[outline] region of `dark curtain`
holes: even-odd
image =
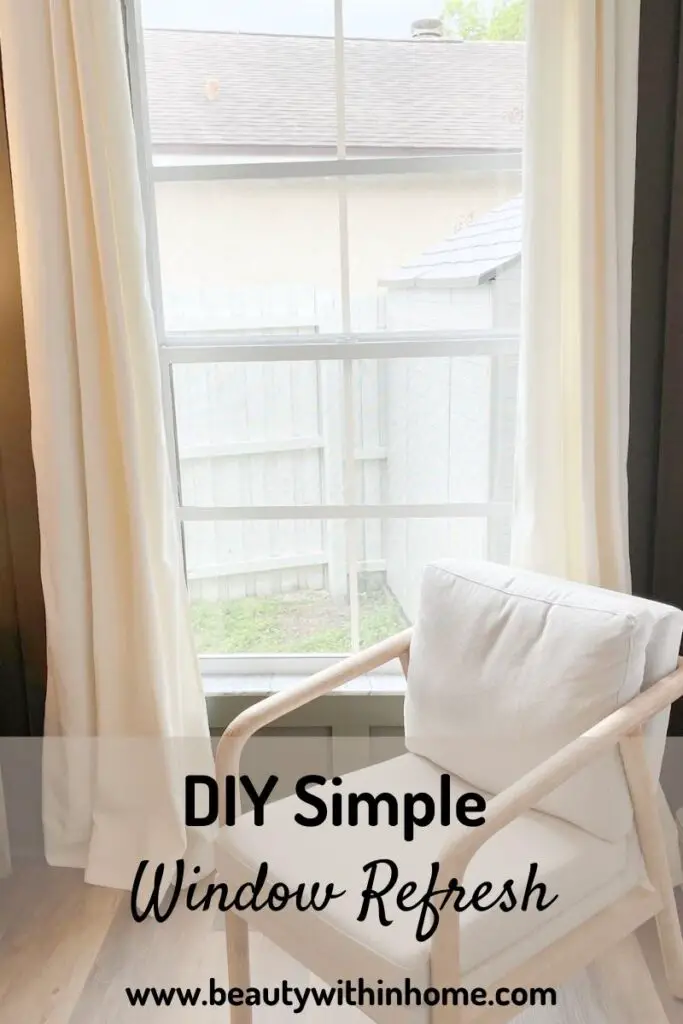
[[[30,413],[15,225],[2,93],[0,88],[0,737],[41,735],[42,729],[46,673],[44,610],[40,578],[38,521],[35,482],[30,443]]]
[[[633,260],[629,474],[629,509],[631,559],[634,593],[683,607],[683,80],[681,0],[641,0],[639,89]],[[672,711],[670,733],[683,736],[683,701],[677,702]]]

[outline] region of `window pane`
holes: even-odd
[[[304,148],[310,156],[334,154],[337,144],[334,60],[334,12],[332,0],[286,0],[250,0],[239,4],[191,0],[142,0],[146,77],[155,165],[230,163],[286,159]]]
[[[412,158],[399,174],[261,178],[264,168],[234,170],[249,179],[155,182],[155,196],[164,315],[167,330],[275,336],[418,331],[494,331],[515,335],[520,326],[521,162],[525,62],[521,2],[481,3],[460,21],[446,3],[441,26],[426,18],[425,0],[344,0],[344,133],[338,119],[333,0],[257,0],[222,4],[207,0],[136,0],[141,4],[153,159],[156,167],[326,160],[339,155],[387,160]],[[427,560],[448,555],[508,559],[510,525],[501,510],[511,499],[517,355],[469,349],[466,356],[369,360],[343,362],[258,362],[176,365],[173,374],[182,497],[184,506],[234,506],[463,503],[478,506],[468,518],[185,523],[188,578],[200,651],[219,653],[341,653],[380,640],[414,616],[422,567]],[[452,156],[448,171],[435,172],[432,157]],[[353,445],[351,482],[345,457]]]
[[[329,179],[166,182],[156,183],[156,202],[165,321],[168,330],[247,330],[264,333],[308,333],[331,332],[341,330],[338,211],[337,183]]]
[[[342,461],[338,412],[340,371],[338,363],[279,362],[177,364],[173,372],[182,503],[191,506],[247,506],[339,503],[344,499],[338,485]],[[328,408],[333,407],[337,425],[331,423]],[[326,400],[326,387],[332,398]]]
[[[432,330],[519,329],[521,242],[522,238],[521,171],[487,168],[485,156],[480,169],[442,174],[410,174],[360,177],[350,180],[347,187],[349,231],[351,319],[352,329],[359,332]]]
[[[358,360],[354,365],[354,412],[359,503],[414,504],[511,502],[512,494],[518,360],[515,352],[494,355]]]
[[[525,68],[525,45],[518,41],[523,35],[523,3],[510,0],[508,12],[499,10],[506,5],[493,0],[472,3],[432,5],[421,0],[396,3],[391,0],[346,0],[344,7],[344,34],[346,134],[350,151],[429,152],[520,149],[522,145]],[[456,12],[458,7],[467,9],[459,24]],[[443,19],[428,16],[442,7]]]
[[[350,488],[345,478],[346,437],[344,365],[337,361],[195,363],[174,365],[173,373],[182,503],[187,506],[237,506],[377,504],[403,505],[506,502],[511,501],[516,407],[517,354],[477,355],[475,350],[467,356],[357,360],[352,364],[353,424],[355,480]],[[379,523],[368,523],[367,530],[378,530]]]
[[[420,589],[423,570],[427,563],[442,558],[485,559],[487,554],[489,532],[495,524],[488,525],[485,518],[462,518],[426,519],[413,518],[401,520],[390,520],[382,523],[382,540],[385,564],[385,578],[387,587],[399,605],[408,623],[414,622],[418,610]]]
[[[340,332],[344,324],[340,251],[338,178],[311,178],[261,181],[161,182],[155,187],[165,321],[169,330],[205,331],[220,330],[283,334]],[[520,171],[365,175],[347,180],[350,326],[355,331],[517,329],[519,325],[521,228]]]
[[[329,521],[191,522],[184,524],[188,582],[195,639],[200,654],[346,654],[352,650],[352,619],[358,615],[360,647],[367,647],[406,627],[415,618],[424,563],[439,557],[484,557],[487,546],[486,519],[414,519],[385,521]],[[348,568],[348,536],[356,537],[357,560]],[[353,607],[357,583],[357,604]]]
[[[349,645],[349,609],[346,593],[330,592],[329,577],[331,555],[328,525],[320,521],[263,521],[259,522],[194,522],[184,524],[188,584],[196,643],[200,653],[286,653],[348,650]]]
[[[338,143],[333,0],[256,0],[226,4],[202,0],[141,0],[151,132],[156,164],[229,163],[294,158],[317,159],[335,154]],[[360,155],[520,149],[522,142],[524,79],[523,4],[516,0],[503,4],[474,4],[463,21],[447,8],[444,21],[425,17],[425,0],[349,0],[344,4],[345,132],[348,154]]]

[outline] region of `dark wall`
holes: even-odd
[[[639,92],[633,252],[629,474],[629,507],[631,562],[634,592],[683,607],[683,87],[681,52],[681,0],[649,0],[641,5]],[[673,709],[670,732],[683,736],[683,702]]]
[[[35,482],[30,440],[30,412],[16,237],[3,102],[0,90],[0,583],[0,736],[39,735],[42,731],[46,671],[44,610],[40,578],[38,521]]]

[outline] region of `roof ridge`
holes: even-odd
[[[162,27],[143,26],[143,33],[148,34],[174,34],[239,37],[245,38],[294,39],[318,40],[334,42],[334,35],[314,33],[294,33],[258,32],[223,29],[208,29],[192,27],[182,28],[176,26]],[[412,44],[421,46],[446,43],[468,48],[473,46],[524,47],[526,41],[502,40],[464,40],[447,36],[436,39],[415,39],[411,37],[395,37],[345,36],[345,42],[363,42]]]

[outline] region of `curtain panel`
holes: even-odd
[[[520,392],[512,537],[513,564],[616,590],[631,590],[627,477],[631,351],[631,290],[638,99],[640,0],[530,0],[527,47]],[[659,796],[673,874],[678,884],[683,878],[675,823],[660,787]]]
[[[140,860],[171,861],[183,856],[202,866],[209,856],[208,834],[184,825],[184,775],[213,772],[203,688],[193,647],[163,425],[157,345],[147,277],[144,221],[119,0],[85,4],[77,0],[0,0],[8,133],[15,201],[42,554],[42,577],[47,623],[48,674],[43,765],[43,816],[47,859],[51,864],[83,868],[90,883],[129,888]]]
[[[522,338],[518,435],[511,561],[563,577],[620,590],[629,590],[626,464],[627,459],[631,253],[636,128],[639,0],[531,0],[529,8],[525,137]]]

